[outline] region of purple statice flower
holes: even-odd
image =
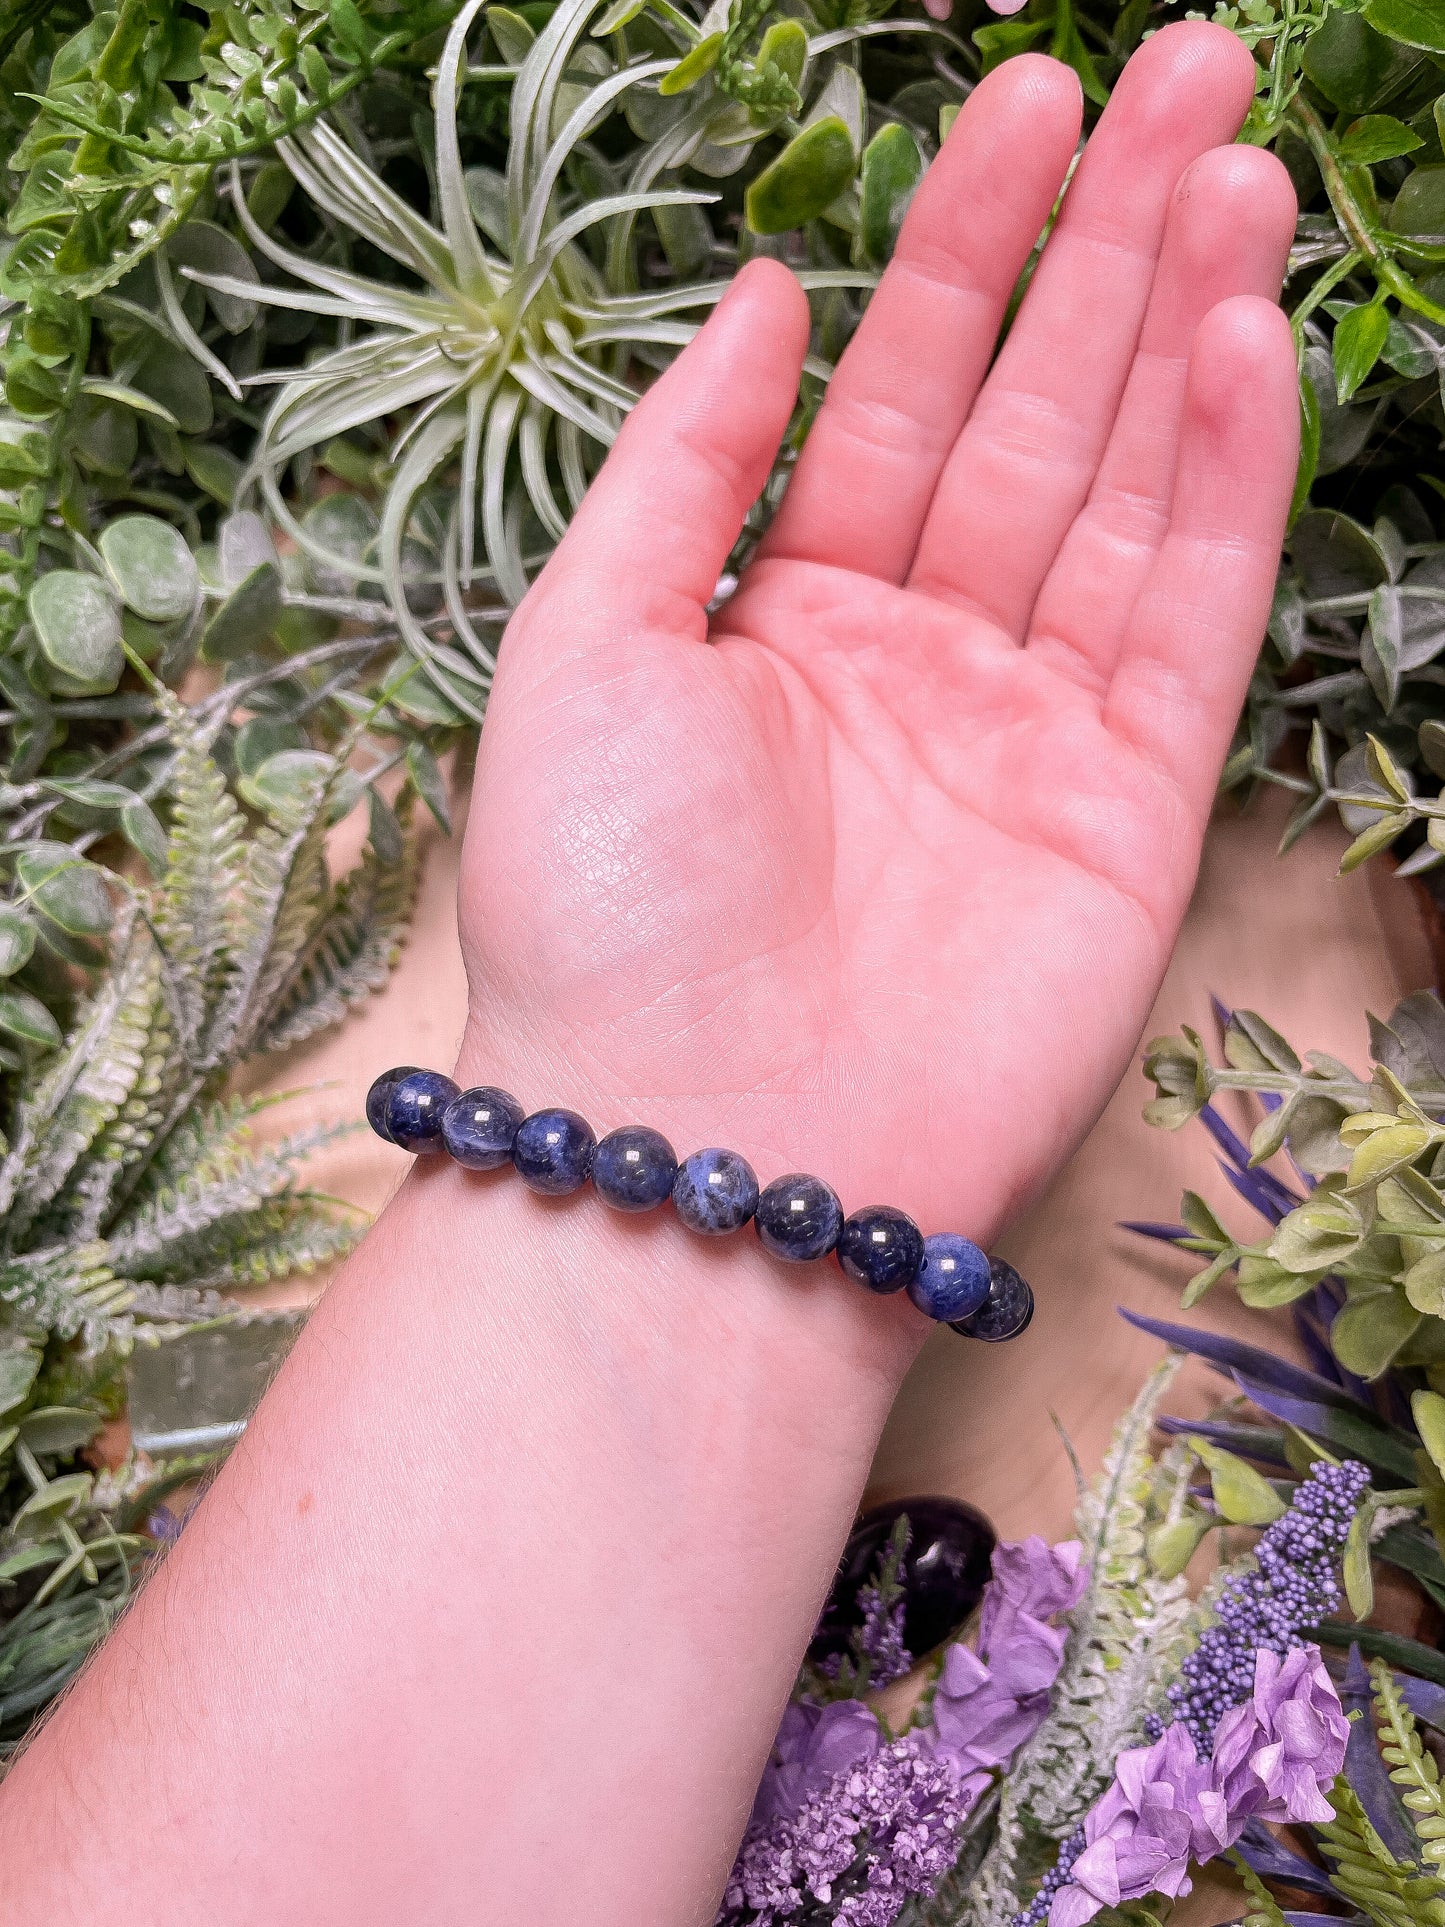
[[[1215,1735],[1212,1767],[1229,1812],[1233,1840],[1250,1817],[1278,1823],[1329,1822],[1335,1815],[1322,1789],[1331,1785],[1343,1766],[1351,1726],[1316,1646],[1295,1647],[1282,1661],[1266,1648],[1257,1653],[1254,1690],[1250,1699],[1224,1716]]]
[[[1254,1550],[1255,1568],[1228,1581],[1216,1606],[1216,1622],[1204,1631],[1168,1694],[1174,1716],[1186,1724],[1201,1757],[1210,1753],[1220,1720],[1254,1693],[1257,1655],[1264,1650],[1283,1660],[1300,1642],[1299,1634],[1335,1609],[1341,1599],[1337,1571],[1351,1524],[1369,1482],[1368,1468],[1354,1461],[1336,1466],[1318,1462],[1296,1489],[1290,1508],[1262,1534]]]
[[[872,1712],[858,1700],[840,1700],[821,1705],[791,1702],[785,1711],[770,1759],[760,1782],[751,1822],[754,1826],[791,1815],[816,1798],[839,1773],[873,1759],[882,1744],[880,1728]]]
[[[1045,1916],[1043,1888],[1015,1926],[1082,1927],[1101,1909],[1159,1891],[1173,1898],[1189,1891],[1188,1864],[1209,1859],[1234,1845],[1252,1818],[1287,1824],[1328,1821],[1334,1814],[1325,1794],[1343,1765],[1350,1726],[1316,1646],[1301,1646],[1281,1660],[1268,1648],[1258,1651],[1252,1696],[1220,1722],[1210,1758],[1200,1762],[1188,1723],[1177,1719],[1152,1746],[1120,1754],[1114,1783],[1084,1821],[1082,1845],[1071,1839],[1049,1886]]]
[[[851,1927],[890,1927],[911,1896],[931,1893],[956,1856],[955,1838],[970,1805],[949,1768],[935,1757],[920,1735],[905,1735],[842,1769],[795,1811],[750,1824],[724,1895],[717,1927],[766,1927],[826,1908],[828,1920]]]
[[[1053,1547],[1035,1535],[1026,1541],[998,1546],[993,1556],[993,1575],[982,1599],[977,1652],[960,1643],[947,1650],[931,1706],[935,1752],[953,1766],[962,1783],[975,1789],[991,1770],[1007,1762],[1031,1736],[1047,1714],[1050,1691],[1062,1663],[1067,1631],[1050,1623],[1053,1616],[1074,1606],[1088,1581],[1077,1541]]]

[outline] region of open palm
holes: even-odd
[[[1293,226],[1294,198],[1279,163],[1232,140],[1252,94],[1252,61],[1222,28],[1168,27],[1133,59],[1088,149],[1004,348],[993,358],[1008,302],[1077,148],[1081,99],[1072,73],[1039,55],[1009,61],[975,89],[914,201],[894,259],[833,382],[761,555],[711,621],[705,607],[786,424],[807,339],[807,302],[791,275],[769,261],[746,269],[708,326],[634,413],[563,544],[511,624],[483,737],[460,912],[474,1008],[462,1074],[512,1084],[526,1104],[573,1103],[601,1130],[635,1119],[661,1124],[679,1144],[732,1143],[768,1178],[808,1167],[833,1181],[848,1209],[883,1200],[983,1238],[1072,1148],[1110,1092],[1139,1036],[1188,899],[1219,767],[1265,621],[1296,455],[1293,348],[1275,296]]]

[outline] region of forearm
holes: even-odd
[[[871,1450],[922,1323],[906,1304],[866,1302],[825,1266],[790,1272],[767,1260],[749,1234],[703,1247],[666,1214],[621,1221],[590,1198],[545,1204],[509,1181],[478,1180],[440,1162],[418,1169],[320,1306],[236,1452],[158,1575],[0,1792],[7,1895],[15,1917],[110,1927],[483,1920],[673,1926],[709,1918],[770,1739],[862,1486]]]

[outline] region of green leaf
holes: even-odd
[[[613,4],[607,8],[591,30],[594,37],[603,37],[625,26],[643,11],[647,0],[613,0]]]
[[[33,922],[20,911],[9,905],[0,905],[0,978],[11,976],[24,967],[32,955],[36,939],[36,931]]]
[[[1348,874],[1392,843],[1408,825],[1408,817],[1402,813],[1386,812],[1381,815],[1380,820],[1364,831],[1349,845],[1340,862],[1338,874],[1342,876]]]
[[[1432,1142],[1432,1134],[1423,1127],[1403,1123],[1374,1131],[1360,1143],[1353,1156],[1345,1186],[1351,1192],[1372,1188],[1418,1159]]]
[[[0,989],[0,1030],[31,1044],[52,1048],[60,1044],[62,1034],[55,1019],[39,999],[27,991],[12,986]]]
[[[272,637],[284,606],[281,572],[276,563],[267,561],[252,569],[209,619],[201,639],[201,656],[208,661],[231,660],[254,650]]]
[[[23,850],[16,861],[16,874],[30,902],[53,924],[72,936],[97,936],[109,929],[114,914],[103,872],[61,843],[43,842]]]
[[[74,570],[53,570],[40,577],[31,590],[27,609],[42,651],[51,665],[87,693],[108,694],[118,686],[124,667],[120,611],[107,585],[97,577]]]
[[[661,96],[668,97],[687,91],[699,82],[716,67],[722,48],[725,36],[721,31],[707,36],[691,49],[659,82],[658,91]]]
[[[860,186],[860,243],[866,258],[880,267],[890,259],[903,218],[924,170],[923,156],[912,133],[899,123],[889,123],[869,142],[863,153]]]
[[[28,1345],[11,1345],[0,1354],[0,1413],[8,1412],[23,1401],[29,1392],[41,1365],[41,1352]]]
[[[98,545],[115,587],[128,607],[145,620],[165,623],[185,617],[193,610],[200,592],[200,578],[195,560],[178,530],[150,515],[129,515],[110,523],[101,534]]]
[[[413,742],[407,750],[406,767],[414,788],[443,831],[449,835],[452,827],[446,783],[436,758],[422,742]]]
[[[991,21],[973,31],[971,38],[982,56],[981,74],[985,76],[1006,59],[1029,49],[1040,39],[1054,29],[1054,15],[1045,11],[1037,17],[1013,18]]]
[[[1380,300],[1349,307],[1337,320],[1332,343],[1332,354],[1338,403],[1342,404],[1349,400],[1362,384],[1379,358],[1389,333],[1389,314]]]
[[[1377,114],[1358,118],[1348,127],[1338,143],[1337,152],[1340,160],[1352,165],[1372,165],[1384,160],[1405,155],[1422,147],[1425,143],[1409,126],[1389,115]]]
[[[1176,1577],[1185,1570],[1209,1527],[1209,1520],[1200,1514],[1193,1514],[1176,1522],[1155,1527],[1147,1536],[1147,1551],[1150,1564],[1158,1578],[1166,1581]]]
[[[1289,515],[1289,524],[1292,528],[1305,507],[1318,470],[1321,445],[1321,414],[1319,397],[1309,376],[1302,371],[1299,384],[1300,416],[1300,444],[1297,468]]]
[[[1445,1318],[1445,1251],[1434,1251],[1422,1256],[1405,1271],[1402,1282],[1408,1300],[1415,1309],[1430,1316]]]
[[[144,860],[154,876],[158,878],[163,874],[167,862],[168,842],[166,834],[150,805],[141,797],[133,797],[120,811],[120,827],[125,838]]]
[[[237,785],[246,802],[280,820],[298,817],[314,798],[317,786],[331,770],[333,760],[324,753],[307,749],[288,749],[271,756],[252,774],[243,776]]]
[[[1380,33],[1397,42],[1438,53],[1445,53],[1445,7],[1437,0],[1367,0],[1362,10],[1365,20]]]
[[[1343,1564],[1343,1572],[1347,1599],[1357,1621],[1366,1619],[1373,1609],[1374,1599],[1373,1574],[1370,1547],[1370,1532],[1373,1516],[1373,1507],[1365,1503],[1356,1513],[1348,1533]]]
[[[1331,1346],[1344,1368],[1367,1380],[1375,1379],[1387,1368],[1420,1325],[1421,1315],[1408,1301],[1403,1292],[1390,1288],[1352,1297],[1337,1314],[1330,1330]]]
[[[1286,1509],[1284,1502],[1258,1471],[1236,1455],[1196,1435],[1189,1435],[1187,1442],[1209,1471],[1215,1501],[1226,1520],[1235,1524],[1263,1526],[1280,1517]]]
[[[852,181],[858,164],[853,143],[843,119],[835,115],[819,120],[799,133],[751,183],[744,198],[748,226],[759,235],[785,233],[820,215]]]
[[[1412,1415],[1422,1443],[1438,1471],[1445,1477],[1445,1396],[1429,1390],[1417,1390],[1411,1396]]]

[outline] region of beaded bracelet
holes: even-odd
[[[640,1213],[670,1201],[685,1226],[706,1237],[736,1232],[751,1219],[760,1242],[775,1257],[797,1263],[834,1253],[844,1273],[878,1295],[905,1289],[917,1309],[964,1335],[995,1343],[1018,1336],[1029,1324],[1035,1305],[1030,1287],[1014,1268],[957,1233],[924,1236],[906,1213],[888,1206],[864,1208],[845,1217],[836,1193],[818,1177],[791,1173],[761,1189],[750,1165],[739,1153],[711,1147],[679,1161],[665,1136],[646,1126],[625,1126],[598,1140],[588,1123],[572,1110],[553,1108],[528,1115],[512,1094],[488,1085],[462,1091],[451,1078],[410,1065],[383,1072],[365,1100],[368,1124],[384,1140],[416,1155],[447,1153],[464,1168],[487,1171],[511,1164],[532,1191],[563,1196],[590,1182],[606,1203],[621,1211]]]

